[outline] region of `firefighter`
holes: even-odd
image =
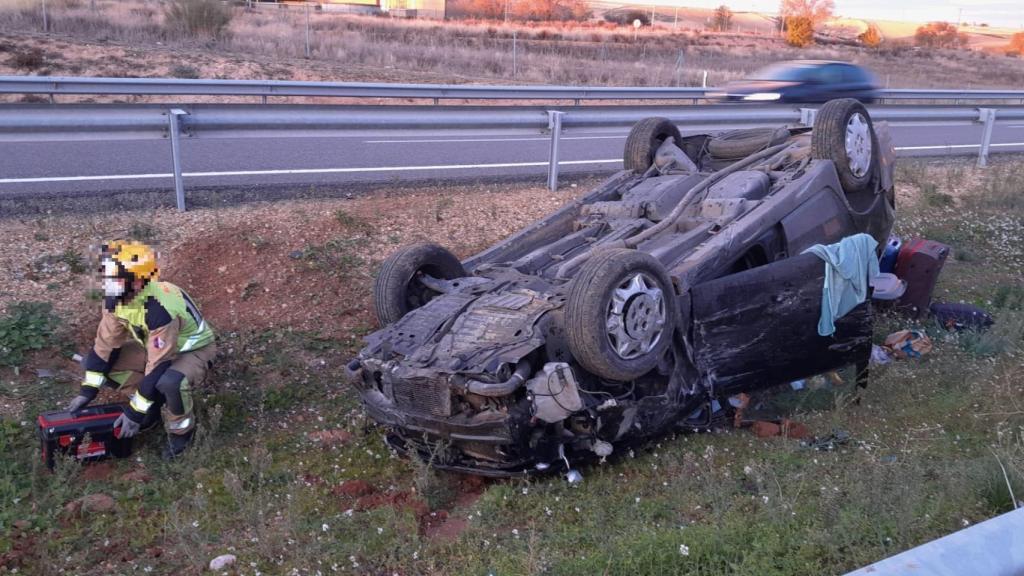
[[[101,247],[100,259],[104,298],[104,307],[92,350],[82,361],[85,375],[78,394],[66,408],[74,413],[93,401],[103,385],[116,388],[130,399],[128,407],[115,423],[115,429],[120,428],[120,437],[130,437],[156,425],[161,418],[169,440],[163,452],[164,459],[172,459],[182,453],[190,443],[196,427],[192,390],[204,382],[216,354],[213,330],[189,296],[177,286],[159,280],[156,252],[142,242],[115,240]]]

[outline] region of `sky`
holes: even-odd
[[[1020,28],[1024,27],[1024,0],[834,0],[837,15],[878,20],[898,20],[922,22],[943,20],[955,23],[959,20],[965,23],[986,22],[991,26]],[[669,6],[686,6],[712,8],[725,4],[735,11],[751,11],[775,13],[779,5],[779,0],[622,0],[623,3]]]

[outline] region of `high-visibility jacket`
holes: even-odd
[[[144,377],[129,405],[140,414],[146,413],[153,402],[157,382],[178,354],[196,350],[214,341],[214,330],[205,320],[187,293],[169,282],[154,281],[149,283],[130,302],[117,304],[113,311],[104,310],[95,338],[93,349],[85,361],[86,376],[80,392],[92,398],[107,380],[119,349],[132,340],[142,346],[148,356]]]

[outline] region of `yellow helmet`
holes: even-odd
[[[156,280],[158,276],[158,270],[156,252],[149,246],[141,242],[136,241],[114,240],[104,246],[104,253],[119,269],[104,270],[104,276],[112,277],[121,276],[126,273],[134,279],[149,281]]]

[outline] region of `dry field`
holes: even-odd
[[[968,161],[901,160],[898,176],[898,234],[924,234],[954,247],[938,286],[937,299],[975,303],[991,311],[998,324],[986,334],[949,334],[937,327],[882,314],[875,338],[914,325],[930,333],[936,348],[924,358],[875,369],[860,406],[852,404],[846,386],[777,395],[773,408],[805,424],[815,436],[845,430],[852,440],[832,451],[816,451],[790,439],[761,439],[733,429],[669,437],[606,464],[583,469],[584,483],[571,486],[558,477],[498,482],[436,473],[423,464],[399,459],[384,447],[380,431],[363,417],[352,391],[339,384],[340,369],[374,325],[368,291],[378,263],[393,247],[419,240],[437,241],[466,257],[596,185],[588,180],[557,194],[521,184],[398,190],[388,187],[351,200],[299,200],[177,212],[167,208],[123,210],[113,214],[54,213],[0,219],[0,318],[0,569],[21,574],[200,573],[215,555],[234,553],[236,574],[611,574],[788,575],[844,572],[1011,509],[1010,489],[1024,495],[1024,167],[1001,158],[989,170],[975,170]],[[145,435],[132,458],[83,467],[64,461],[50,474],[39,465],[33,417],[69,399],[81,374],[64,357],[86,348],[99,305],[89,290],[89,246],[116,234],[158,243],[164,258],[164,277],[188,288],[218,332],[220,355],[212,382],[200,392],[202,438],[186,459],[166,465],[157,456],[162,433]],[[84,512],[72,504],[87,496]]]
[[[869,49],[836,45],[797,49],[785,46],[778,38],[742,30],[721,34],[693,28],[663,26],[643,30],[635,41],[631,30],[606,23],[565,24],[512,24],[470,21],[449,22],[407,21],[318,12],[311,15],[311,59],[305,59],[305,21],[302,11],[266,7],[256,10],[235,9],[225,37],[217,41],[177,37],[166,29],[161,4],[139,0],[95,0],[95,10],[84,0],[52,0],[49,18],[49,34],[44,34],[37,4],[18,1],[0,7],[0,73],[19,74],[281,79],[293,80],[620,85],[700,85],[707,70],[709,86],[727,82],[777,60],[796,58],[845,59],[868,66],[890,87],[1012,87],[1024,84],[1024,60],[974,51],[919,51],[902,48]]]

